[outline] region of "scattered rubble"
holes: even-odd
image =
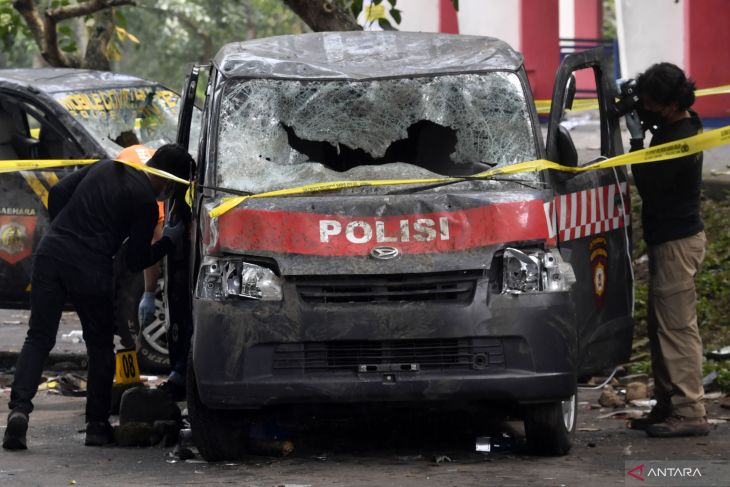
[[[625,402],[610,384],[603,388],[603,390],[598,400],[599,404],[604,407],[617,408],[625,406]]]

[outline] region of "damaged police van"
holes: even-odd
[[[206,460],[233,458],[245,451],[246,420],[255,410],[294,405],[388,404],[427,407],[505,403],[524,417],[527,445],[540,454],[561,455],[569,451],[576,426],[576,379],[628,360],[633,328],[629,200],[626,170],[622,168],[581,172],[533,171],[478,178],[484,171],[542,158],[575,167],[596,161],[579,161],[569,133],[559,122],[573,103],[575,71],[592,73],[599,101],[600,159],[622,153],[618,118],[610,113],[615,91],[602,53],[590,50],[566,57],[557,75],[545,144],[522,56],[500,40],[484,37],[398,32],[345,32],[285,36],[225,45],[210,65],[193,202],[189,272],[194,337],[188,371],[188,402],[194,441]],[[291,189],[295,190],[249,198],[227,211],[210,213],[234,197]],[[193,104],[198,67],[188,77],[183,113]],[[183,115],[177,139],[186,143],[189,129]],[[342,181],[321,192],[306,185]],[[385,185],[356,185],[382,180],[397,180]]]

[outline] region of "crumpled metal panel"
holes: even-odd
[[[219,51],[214,61],[226,77],[324,79],[349,79],[358,80],[378,78],[503,70],[516,71],[522,65],[523,57],[502,40],[488,37],[409,32],[328,32],[274,37],[228,44]]]
[[[98,89],[122,86],[153,86],[157,84],[131,75],[101,71],[65,68],[40,68],[36,69],[6,69],[0,70],[0,83],[5,83],[15,88],[29,88],[48,93],[63,91]]]

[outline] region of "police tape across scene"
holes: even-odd
[[[421,184],[428,184],[485,179],[499,175],[550,170],[573,173],[667,160],[694,154],[730,143],[730,126],[727,126],[686,138],[614,157],[584,166],[566,166],[543,159],[522,162],[507,166],[492,169],[472,176],[418,179],[345,181],[326,182],[276,190],[258,194],[225,198],[222,203],[211,210],[208,214],[213,218],[218,217],[251,198],[275,197],[370,186],[387,186]],[[37,170],[91,164],[97,162],[97,159],[74,159],[58,160],[12,160],[0,161],[0,173]],[[129,166],[185,185],[190,183],[169,173],[143,165],[122,161],[116,161]],[[715,88],[716,92],[711,94],[730,93],[730,85]]]
[[[469,177],[395,180],[340,181],[312,184],[251,195],[226,198],[208,213],[211,218],[218,217],[249,199],[301,194],[369,186],[383,186],[417,184],[426,184],[484,179],[503,174],[512,174],[548,170],[575,173],[622,166],[663,161],[694,154],[730,143],[730,125],[686,138],[625,154],[584,166],[566,166],[543,159],[528,161],[489,170]]]

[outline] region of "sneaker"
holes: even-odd
[[[186,387],[177,383],[168,380],[159,385],[156,389],[162,390],[169,394],[172,397],[173,401],[178,402],[186,400]]]
[[[659,408],[655,406],[649,413],[647,416],[633,419],[629,421],[628,426],[630,429],[639,430],[646,430],[649,426],[666,421],[671,415],[671,410],[664,408]]]
[[[695,418],[672,415],[664,421],[648,426],[645,430],[650,437],[677,437],[704,436],[708,435],[710,430],[706,417],[697,417]]]
[[[104,446],[115,442],[114,435],[114,430],[108,421],[94,421],[87,423],[86,431],[85,444],[87,446]]]
[[[19,411],[11,411],[8,416],[7,425],[4,435],[2,447],[5,449],[10,450],[26,450],[27,448],[26,435],[28,427],[28,415]]]

